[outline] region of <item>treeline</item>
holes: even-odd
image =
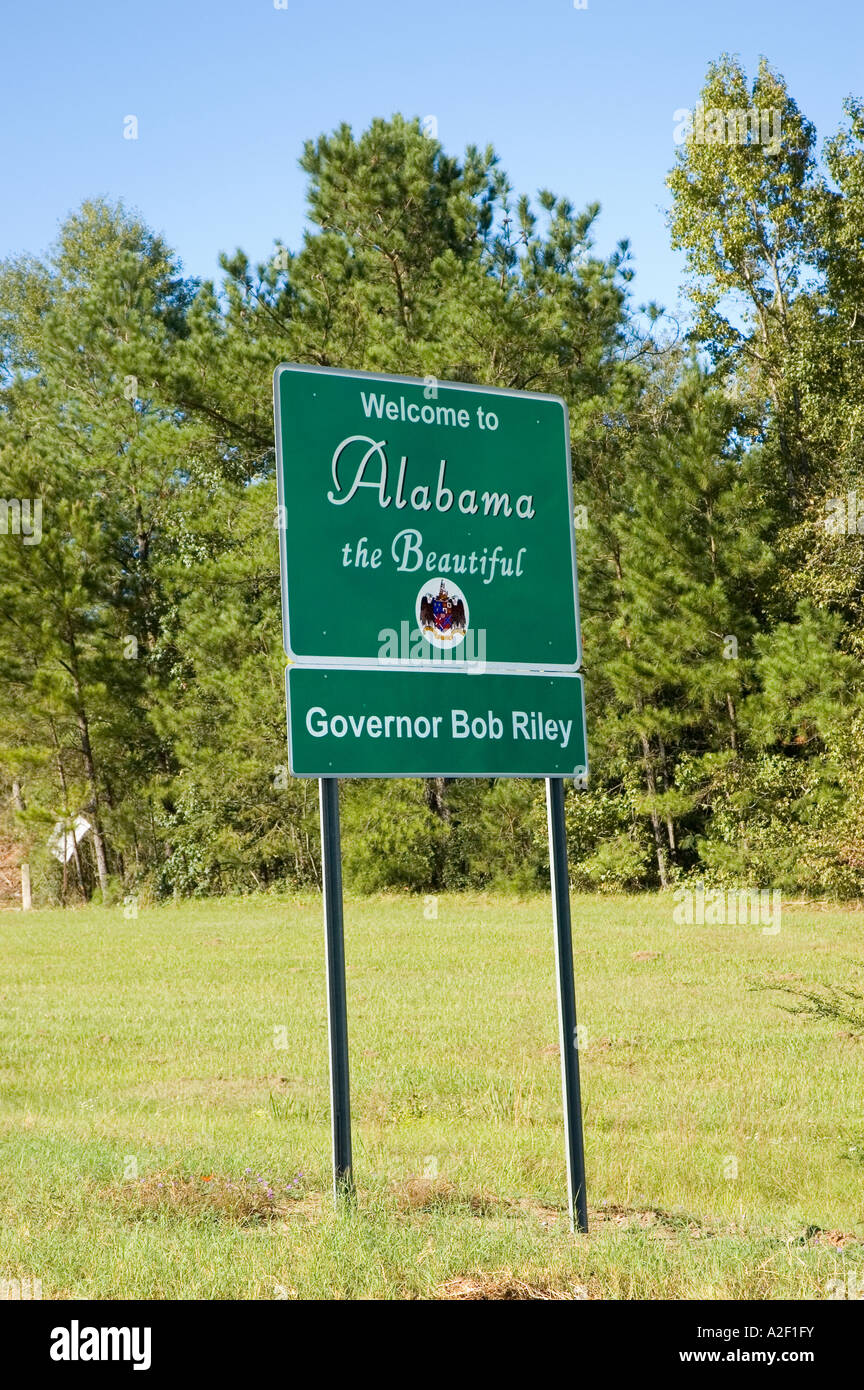
[[[710,67],[701,102],[716,118],[695,124],[670,174],[672,242],[686,253],[693,318],[685,336],[657,306],[635,306],[628,243],[604,260],[592,249],[596,204],[581,211],[551,192],[516,197],[491,148],[452,158],[412,120],[377,120],[357,139],[346,125],[304,146],[310,229],[297,251],[277,243],[270,261],[253,267],[242,252],[223,257],[220,285],[187,279],[168,245],[124,208],[89,202],[67,220],[48,258],[11,260],[0,268],[0,523],[0,833],[30,860],[37,900],[225,892],[318,882],[317,787],[287,778],[271,391],[272,368],[284,359],[560,393],[570,404],[575,495],[587,524],[577,532],[592,768],[591,791],[567,793],[572,876],[579,887],[628,889],[689,879],[777,886],[790,893],[857,896],[864,882],[862,616],[864,390],[864,107],[849,101],[841,129],[823,148],[779,77],[763,63],[752,85],[730,58]],[[539,884],[546,869],[544,790],[537,782],[346,782],[343,803],[346,880],[360,890]],[[775,111],[781,148],[760,146],[757,126],[728,140],[716,112]],[[63,871],[48,847],[53,828],[83,814],[92,827]],[[32,535],[36,501],[41,502],[41,538]]]

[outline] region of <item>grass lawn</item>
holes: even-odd
[[[432,920],[422,898],[347,900],[346,933],[357,1208],[334,1214],[330,1194],[327,1052],[321,905],[316,897],[219,900],[147,909],[128,921],[120,908],[0,914],[0,1278],[41,1279],[43,1298],[407,1298],[545,1295],[596,1298],[825,1298],[833,1277],[864,1276],[864,1147],[863,1042],[831,1019],[803,1020],[783,1011],[784,995],[751,989],[762,982],[864,986],[861,913],[786,906],[777,936],[752,926],[676,926],[671,897],[574,898],[574,955],[578,1014],[588,1033],[581,1054],[591,1232],[574,1238],[567,1225],[550,900],[489,896],[442,896]]]

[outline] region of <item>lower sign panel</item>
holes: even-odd
[[[448,672],[383,668],[348,669],[290,666],[287,672],[289,767],[294,776],[335,777],[382,777],[587,776],[583,677],[579,675],[537,675]]]

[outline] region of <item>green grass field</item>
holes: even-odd
[[[826,1298],[832,1277],[863,1276],[864,1042],[830,1019],[806,1020],[783,1011],[784,996],[751,988],[760,982],[862,984],[862,917],[852,910],[786,909],[778,936],[751,926],[677,926],[671,898],[574,898],[574,955],[578,1009],[588,1037],[581,1054],[591,1232],[572,1237],[567,1226],[551,914],[548,898],[511,899],[489,896],[439,898],[435,920],[421,898],[376,898],[345,903],[357,1207],[334,1214],[330,1198],[328,1082],[321,907],[318,898],[221,900],[149,909],[126,921],[121,909],[0,914],[2,1053],[0,1278],[41,1280],[43,1298],[399,1298],[558,1296],[598,1298]]]

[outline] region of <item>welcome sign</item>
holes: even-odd
[[[563,777],[587,781],[585,706],[581,662],[567,408],[558,397],[447,382],[285,364],[274,375],[280,545],[290,768],[293,775],[319,778],[328,1006],[334,1199],[353,1189],[338,782],[339,777],[546,777],[570,1220],[588,1230],[572,956]]]
[[[567,409],[558,397],[437,381],[286,364],[276,369],[274,385],[285,650],[292,661],[343,666],[396,659],[437,666],[443,658],[499,670],[575,671],[581,663]]]

